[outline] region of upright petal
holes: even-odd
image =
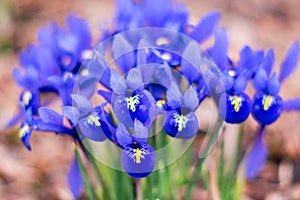
[[[114,69],[109,69],[110,71],[110,77],[109,84],[110,86],[113,90],[113,92],[119,95],[120,94],[125,95],[128,89],[127,83],[124,77],[119,75]]]
[[[144,0],[143,2],[142,0],[143,7],[142,7],[144,18],[148,23],[147,25],[150,26],[161,27],[166,19],[170,14],[173,9],[172,6],[172,1],[168,0]]]
[[[137,57],[137,66],[141,66],[147,64],[147,56],[146,49],[147,51],[149,46],[150,48],[150,45],[146,40],[142,39],[141,39],[138,44]]]
[[[269,80],[267,84],[267,89],[269,94],[275,96],[280,90],[280,83],[275,73],[276,72],[274,72]]]
[[[172,82],[170,87],[167,91],[166,94],[167,104],[173,109],[175,109],[180,108],[182,99],[182,95],[180,91],[178,86],[173,82]]]
[[[194,90],[193,86],[190,86],[187,90],[183,96],[183,106],[187,108],[191,111],[194,111],[197,107],[199,105],[199,101],[198,96],[195,89]]]
[[[202,65],[201,58],[201,53],[199,45],[195,42],[193,41],[188,44],[183,53],[183,55],[181,61],[181,70],[183,74],[188,80],[191,83],[196,81],[199,77],[201,72],[200,69],[201,63]]]
[[[246,73],[240,73],[240,74],[236,79],[233,86],[235,92],[240,93],[244,91],[246,89],[248,82],[246,75]]]
[[[78,109],[82,114],[86,114],[92,111],[93,109],[92,102],[91,104],[90,100],[81,95],[77,94],[72,94],[71,96],[74,102]]]
[[[228,54],[228,40],[227,35],[224,29],[219,28],[215,30],[215,41],[213,46],[210,50],[209,48],[209,53],[212,57],[214,61],[219,69],[226,69],[226,67],[228,59],[227,52]]]
[[[281,64],[280,68],[279,81],[281,82],[291,74],[297,65],[298,64],[299,54],[299,46],[298,42],[294,42],[289,49],[284,60]]]
[[[274,55],[274,51],[273,49],[269,49],[263,61],[262,66],[262,67],[265,71],[267,75],[268,76],[269,76],[271,72],[274,65],[274,59],[275,61]]]
[[[139,88],[143,87],[144,83],[143,85],[143,79],[142,74],[140,69],[134,68],[132,69],[130,69],[128,73],[127,77],[126,81],[127,80],[128,87],[132,89],[133,90],[137,90]]]
[[[125,126],[121,123],[120,122],[117,128],[116,135],[117,142],[123,147],[124,147],[132,143],[133,140],[131,135],[128,132],[128,131]]]
[[[98,89],[97,94],[101,96],[109,103],[111,103],[112,97],[112,92],[103,90],[99,90]]]
[[[211,12],[202,18],[195,28],[195,29],[188,35],[199,43],[203,42],[206,39],[211,35],[214,29],[219,21],[220,17],[220,14],[217,12]]]
[[[135,56],[133,52],[133,48],[127,40],[120,34],[114,36],[114,41],[112,47],[112,51],[114,60],[119,68],[121,69],[123,73],[127,73],[135,64]]]
[[[135,120],[134,123],[134,140],[135,140],[140,143],[146,143],[148,140],[149,134],[149,132],[148,128],[143,125],[144,124],[137,120]]]
[[[265,90],[265,89],[267,85],[268,78],[266,72],[262,69],[258,69],[255,74],[253,80],[253,85],[257,91],[260,91]]]

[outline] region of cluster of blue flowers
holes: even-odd
[[[300,99],[285,101],[278,95],[281,83],[292,73],[298,62],[299,46],[297,42],[293,43],[281,65],[279,76],[271,72],[274,64],[274,53],[272,49],[266,52],[253,50],[247,45],[240,52],[240,58],[236,63],[228,57],[228,41],[225,29],[216,27],[220,17],[218,12],[210,13],[202,18],[197,25],[189,23],[189,15],[184,5],[175,5],[169,0],[163,2],[159,0],[146,0],[139,2],[129,0],[118,0],[114,30],[103,30],[101,42],[110,45],[92,46],[90,29],[86,21],[73,15],[67,17],[67,27],[61,27],[53,22],[50,27],[41,29],[38,34],[38,45],[31,45],[20,54],[20,62],[22,69],[14,69],[13,76],[22,89],[19,102],[21,107],[20,111],[8,125],[11,126],[22,120],[19,136],[27,149],[31,149],[29,142],[32,131],[47,131],[71,136],[77,144],[85,150],[82,140],[86,138],[96,141],[110,140],[117,147],[122,149],[121,162],[125,171],[134,178],[146,177],[154,170],[156,158],[155,149],[148,142],[152,125],[159,116],[163,116],[162,126],[165,133],[171,137],[182,139],[194,138],[199,129],[199,124],[195,111],[205,98],[213,98],[224,122],[236,124],[243,123],[251,114],[262,127],[257,140],[247,159],[247,177],[254,177],[265,161],[267,153],[262,140],[265,126],[273,123],[285,111],[300,110]],[[77,164],[73,161],[69,176],[69,184],[74,195],[78,196],[78,184],[82,183]],[[214,34],[214,44],[203,53],[200,49],[200,45]],[[59,97],[62,104],[60,113],[48,107],[55,99]],[[251,81],[257,93],[251,99],[245,91]],[[96,95],[104,99],[102,104],[94,106],[90,99]],[[111,67],[104,59],[109,50],[115,66]],[[157,27],[149,31],[142,29],[147,27]],[[94,93],[100,84],[101,89]],[[205,61],[208,56],[211,62]],[[190,39],[185,40],[182,35]],[[211,69],[205,72],[205,68]]]

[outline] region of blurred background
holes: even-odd
[[[33,133],[31,142],[33,151],[28,152],[21,143],[17,135],[17,128],[9,130],[4,130],[5,123],[16,113],[20,90],[12,78],[12,68],[18,66],[18,53],[29,44],[36,42],[36,36],[40,27],[45,27],[53,20],[63,24],[66,16],[70,13],[76,14],[86,19],[90,24],[95,42],[100,36],[100,30],[106,27],[112,27],[114,12],[114,1],[110,0],[66,0],[62,1],[58,0],[47,1],[33,0],[0,0],[0,91],[1,95],[0,102],[0,199],[7,199],[11,200],[18,199],[60,199],[67,200],[73,198],[67,187],[66,175],[73,155],[71,139],[49,133]],[[230,45],[230,55],[236,62],[239,51],[246,43],[256,50],[274,48],[276,57],[276,65],[275,69],[278,73],[278,67],[291,43],[296,40],[300,41],[300,1],[288,0],[210,0],[181,1],[186,3],[191,15],[191,20],[196,21],[209,11],[218,10],[221,14],[221,26],[227,29]],[[275,123],[268,127],[265,140],[269,149],[269,160],[257,178],[247,182],[243,197],[245,199],[300,199],[300,113],[292,112],[283,114]],[[300,65],[295,72],[283,83],[280,93],[284,100],[300,96]],[[243,141],[246,146],[254,138],[257,125],[251,117],[246,123]],[[234,137],[234,133],[226,133],[225,137]],[[253,94],[253,89],[249,85],[248,94]],[[194,198],[198,200],[197,195],[200,189],[195,192]]]

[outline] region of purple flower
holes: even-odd
[[[44,28],[39,31],[38,38],[40,43],[45,46],[51,49],[55,57],[57,63],[62,73],[66,71],[76,73],[85,57],[87,52],[91,49],[91,35],[90,30],[86,21],[74,15],[70,15],[67,19],[67,27],[61,28],[54,22],[51,24],[50,29]]]
[[[63,123],[63,116],[58,113],[57,112],[45,107],[43,107],[39,109],[39,117],[35,116],[32,115],[32,112],[30,108],[26,111],[26,117],[19,130],[18,134],[22,141],[25,147],[29,150],[31,150],[31,147],[29,143],[33,130],[42,131],[52,132],[56,133],[65,134],[72,136],[74,138],[76,138],[76,133],[74,133],[72,129],[67,128]]]
[[[144,89],[144,85],[141,70],[137,68],[133,68],[127,73],[126,79],[118,75],[119,77],[114,84],[113,89],[114,94],[112,102],[114,112],[118,119],[127,126],[132,126],[135,118],[144,124],[149,124],[152,118],[151,113],[155,105],[155,101],[151,94],[146,90]]]
[[[248,82],[248,78],[252,76],[250,71],[256,68],[261,63],[263,52],[260,51],[254,52],[247,46],[242,49],[240,53],[240,58],[236,66],[232,63],[227,54],[229,45],[227,35],[225,30],[220,28],[215,30],[215,44],[207,51],[211,56],[215,62],[217,66],[221,71],[221,77],[220,88],[224,88],[224,91],[220,91],[220,96],[218,106],[221,117],[228,123],[241,123],[247,119],[250,113],[250,109],[251,105],[249,96],[244,92],[247,86]]]
[[[167,109],[165,118],[164,119],[163,128],[165,132],[169,135],[173,137],[185,139],[189,139],[195,136],[198,130],[198,121],[196,116],[194,113],[195,109],[199,106],[199,101],[195,90],[191,85],[183,95],[177,85],[173,82],[170,87],[167,91],[166,98],[166,103],[169,109]]]
[[[281,64],[280,73],[278,78],[275,73],[271,73],[273,67],[274,61],[274,53],[272,49],[269,50],[266,55],[263,63],[261,67],[254,75],[253,82],[256,92],[253,98],[252,103],[252,114],[256,121],[263,125],[267,125],[272,123],[278,119],[282,112],[284,103],[282,99],[278,94],[280,90],[280,85],[293,71],[297,65],[299,53],[299,45],[295,41],[292,45],[288,51],[286,56],[284,60]]]
[[[97,141],[103,141],[107,138],[106,137],[102,130],[101,125],[102,109],[99,107],[94,108],[91,103],[88,99],[82,96],[77,94],[72,94],[74,95],[71,95],[74,102],[74,106],[65,106],[62,108],[64,116],[65,116],[71,121],[73,126],[78,128],[79,134],[82,134],[90,139]]]
[[[297,65],[298,61],[299,53],[299,44],[296,42],[294,42],[289,49],[287,53],[285,58],[281,64],[279,78],[273,72],[270,76],[273,66],[274,62],[274,53],[272,49],[268,51],[265,57],[262,65],[260,69],[255,72],[253,80],[253,84],[256,90],[255,94],[252,101],[252,109],[251,111],[254,118],[261,126],[261,130],[260,130],[256,140],[247,158],[246,163],[246,177],[250,179],[255,177],[261,169],[267,158],[267,150],[264,144],[263,139],[263,134],[265,130],[265,126],[271,124],[277,120],[280,116],[283,111],[287,111],[300,110],[300,98],[289,100],[283,101],[281,97],[278,94],[280,90],[280,85],[293,71]]]
[[[149,131],[140,121],[136,120],[134,122],[134,133],[132,136],[130,133],[122,123],[119,123],[116,133],[117,142],[120,144],[123,150],[121,159],[122,165],[124,169],[128,174],[134,178],[142,178],[147,176],[154,170],[156,156],[153,148],[147,143],[149,135]]]

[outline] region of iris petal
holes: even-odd
[[[41,107],[43,108],[39,108],[39,114],[42,120],[47,123],[47,122],[59,125],[62,125],[63,123],[63,116],[55,111],[46,107]]]
[[[132,141],[132,137],[128,132],[128,131],[125,126],[121,123],[120,122],[117,128],[116,135],[117,142],[123,147],[124,147],[132,143],[133,139]]]
[[[266,161],[267,157],[267,150],[264,144],[263,139],[264,132],[264,128],[263,127],[260,131],[256,141],[246,160],[246,177],[249,179],[255,178],[263,166]]]
[[[253,81],[253,86],[254,86],[256,90],[261,91],[265,90],[265,89],[267,85],[268,78],[266,72],[262,69],[258,69],[254,76]]]
[[[277,95],[273,96],[265,94],[262,94],[256,93],[252,101],[252,109],[251,111],[252,115],[256,121],[263,125],[267,125],[272,123],[277,120],[280,116],[283,109],[283,102],[280,96]]]
[[[21,129],[19,131],[20,136],[23,143],[26,148],[30,151],[31,149],[31,147],[29,143],[32,132],[32,128],[28,127],[28,125],[26,124],[22,124]]]
[[[202,63],[201,58],[201,54],[199,46],[196,42],[190,42],[185,49],[181,60],[181,70],[183,74],[187,79],[190,83],[192,83],[199,79],[200,73],[200,67]]]
[[[134,107],[136,107],[135,111],[129,109],[129,113],[131,117],[132,120],[134,120],[136,119],[140,121],[145,124],[150,119],[149,112],[151,105],[152,107],[151,102],[147,96],[146,93],[147,93],[145,89],[143,92],[134,93],[133,97],[134,96],[138,96],[139,100],[139,103]]]
[[[184,139],[189,139],[195,136],[196,135],[199,128],[198,121],[196,115],[192,112],[190,112],[186,117],[188,120],[185,127],[182,131],[178,132],[176,136],[174,137]]]
[[[221,116],[227,123],[231,123],[235,124],[237,123],[241,123],[247,119],[250,113],[250,98],[245,93],[241,93],[238,95],[229,95],[225,93],[223,93],[220,98],[219,103],[218,109]]]
[[[143,83],[143,79],[142,74],[140,69],[134,68],[130,70],[129,71],[127,77],[127,81],[128,87],[132,89],[132,90],[136,90],[144,85]]]
[[[172,82],[170,87],[167,91],[166,95],[167,103],[171,108],[176,109],[180,107],[181,103],[182,95],[177,85],[173,82]]]
[[[84,114],[91,112],[93,108],[92,104],[89,99],[85,98],[85,97],[78,94],[72,94],[71,96],[73,100],[76,105],[76,106],[81,113]]]
[[[134,139],[139,143],[146,143],[148,139],[149,135],[148,130],[140,121],[136,120],[135,119],[134,126]]]
[[[63,106],[62,109],[63,115],[67,117],[73,124],[77,124],[78,121],[80,117],[80,113],[78,109],[78,108],[70,106]]]
[[[241,73],[236,79],[233,86],[234,90],[236,93],[240,93],[244,91],[246,88],[248,83],[247,78],[245,73]]]
[[[198,130],[198,122],[197,118],[193,112],[191,112],[187,115],[185,116],[181,115],[176,111],[171,111],[166,114],[163,125],[163,128],[166,133],[172,137],[180,138],[183,139],[187,139],[191,138],[195,136]]]
[[[81,133],[88,138],[95,141],[103,141],[107,138],[106,137],[101,128],[101,123],[100,126],[96,126],[98,125],[88,123],[88,122],[86,118],[82,118],[78,123],[80,130]]]
[[[114,59],[117,65],[123,72],[123,73],[127,73],[135,64],[135,57],[133,52],[133,48],[125,38],[119,34],[114,37],[114,41],[112,47],[112,51]]]
[[[195,89],[191,86],[187,89],[187,90],[183,96],[183,106],[189,109],[190,110],[195,110],[199,103],[198,97]]]
[[[137,148],[132,148],[132,146],[128,146],[123,150],[122,155],[122,160],[121,158],[122,165],[124,169],[131,177],[136,178],[142,178],[147,176],[153,171],[155,164],[156,156],[153,148],[148,144],[143,143],[138,145],[139,149],[138,151]],[[137,159],[136,153],[140,153],[139,162]]]
[[[118,96],[113,100],[113,109],[114,113],[120,122],[121,122],[125,124],[129,127],[133,127],[133,121],[129,113],[126,100],[125,101],[126,97],[122,95]]]
[[[77,162],[76,158],[74,157],[69,170],[68,175],[68,183],[69,189],[70,189],[72,193],[75,198],[79,198],[83,189],[83,180],[80,171],[80,169]]]
[[[202,18],[201,20],[197,25],[194,30],[190,33],[190,37],[200,43],[202,42],[209,37],[211,33],[212,33],[220,18],[220,14],[217,12],[211,12]]]
[[[213,46],[209,51],[209,53],[212,57],[214,61],[219,69],[226,69],[228,58],[227,54],[228,50],[228,40],[227,35],[224,29],[219,28],[215,30],[215,35],[214,33],[215,39],[215,41]]]
[[[275,58],[274,57],[274,51],[275,50],[272,49],[268,50],[268,51],[263,61],[262,66],[262,67],[265,71],[267,75],[268,76],[269,76],[272,70],[274,63]]]
[[[275,95],[280,91],[280,83],[275,73],[273,73],[270,79],[267,84],[267,89],[269,94],[274,96]]]
[[[291,74],[297,65],[298,61],[299,53],[299,46],[298,42],[294,42],[289,49],[286,55],[285,59],[281,64],[280,68],[279,81],[281,82]]]
[[[300,98],[296,98],[296,99],[287,100],[283,102],[283,110],[288,111],[299,111],[300,109]]]

